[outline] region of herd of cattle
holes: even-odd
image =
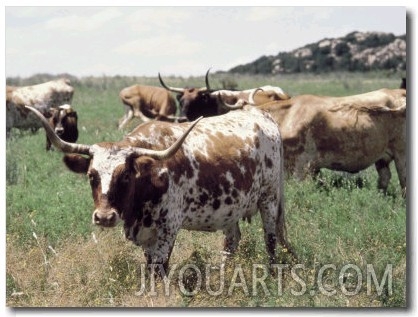
[[[118,142],[105,142],[89,145],[75,143],[78,137],[77,113],[70,107],[74,91],[69,81],[62,79],[28,87],[6,87],[7,132],[14,128],[35,130],[43,126],[47,134],[47,151],[53,145],[65,153],[64,162],[71,171],[88,175],[92,189],[95,208],[92,217],[95,224],[108,227],[115,226],[118,219],[123,220],[126,238],[143,247],[148,264],[161,265],[162,273],[166,270],[177,233],[181,229],[211,231],[222,230],[225,235],[225,251],[232,252],[237,248],[240,238],[239,219],[249,219],[259,209],[263,224],[265,244],[271,263],[275,262],[275,251],[277,242],[295,255],[286,238],[283,198],[284,171],[302,178],[323,168],[355,173],[374,164],[378,173],[378,188],[386,192],[391,176],[389,165],[394,160],[402,192],[406,196],[406,85],[404,81],[400,89],[382,89],[358,95],[343,97],[330,97],[310,95],[289,96],[280,87],[266,86],[241,91],[215,90],[210,89],[207,71],[205,87],[199,88],[180,88],[168,86],[159,75],[161,87],[134,85],[123,89],[119,95],[127,111],[118,123],[121,130],[135,116],[145,121]],[[176,93],[179,106],[178,117],[176,102],[171,92]]]

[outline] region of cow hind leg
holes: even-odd
[[[260,209],[264,232],[264,237],[266,249],[269,257],[269,264],[275,264],[277,237],[276,225],[278,216],[277,209],[278,211],[277,205],[277,201],[270,202],[266,201],[265,203],[263,202],[259,207]]]
[[[236,222],[236,223],[229,227],[223,230],[223,232],[225,235],[224,245],[224,249],[226,252],[233,253],[235,252],[238,246],[239,242],[241,238],[241,233],[240,231],[238,222]]]
[[[284,251],[290,255],[294,261],[297,261],[297,256],[295,252],[288,241],[286,237],[286,232],[284,203],[283,196],[279,199],[263,199],[259,205],[263,225],[264,233],[264,238],[267,252],[269,256],[269,260],[270,264],[274,264],[276,260],[276,245],[278,241],[282,247]]]
[[[391,178],[391,174],[389,165],[390,161],[383,159],[379,159],[375,164],[376,169],[378,173],[378,186],[377,184],[378,189],[383,191],[385,194]]]

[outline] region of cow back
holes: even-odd
[[[168,173],[168,186],[163,198],[154,200],[160,202],[158,206],[154,205],[150,210],[162,210],[174,206],[183,212],[182,216],[184,228],[198,230],[217,230],[225,227],[227,222],[234,223],[239,219],[245,216],[250,216],[257,211],[257,203],[262,193],[275,193],[280,191],[282,174],[282,147],[280,134],[278,126],[268,114],[253,107],[249,107],[244,110],[233,111],[221,116],[205,118],[192,130],[180,149],[176,154],[164,163],[159,173]],[[137,127],[124,141],[144,148],[162,149],[166,148],[182,135],[189,124],[170,124],[163,122],[150,122]],[[210,215],[211,221],[205,219],[206,215]],[[130,219],[124,219],[129,224]],[[198,210],[199,217],[195,217]]]

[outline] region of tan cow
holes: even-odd
[[[175,115],[176,111],[176,101],[169,91],[163,88],[159,87],[140,85],[134,85],[122,89],[119,95],[125,107],[125,115],[119,121],[119,129],[121,129],[131,120],[135,117],[139,118],[144,122],[150,121],[150,119],[165,120],[170,116]]]
[[[322,168],[355,173],[374,164],[379,175],[378,182],[378,188],[386,191],[391,177],[389,163],[394,160],[401,188],[406,195],[406,90],[400,89],[382,89],[358,95],[343,97],[336,97],[305,95],[295,96],[288,100],[268,103],[257,107],[270,113],[279,125],[283,140],[285,162],[286,170],[302,178],[309,172],[317,172]]]
[[[26,109],[25,106],[31,106],[40,111],[43,115],[48,117],[51,108],[57,108],[64,104],[71,104],[73,96],[74,90],[69,80],[63,78],[36,85],[20,87],[6,86],[6,127],[7,135],[9,135],[12,128],[16,128],[25,130],[28,129],[35,131],[42,126],[35,116]]]

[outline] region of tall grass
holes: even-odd
[[[45,152],[45,136],[42,130],[36,133],[14,131],[6,144],[7,255],[6,274],[6,298],[8,306],[40,307],[105,307],[109,306],[182,307],[258,306],[281,307],[406,307],[406,295],[406,201],[401,198],[396,172],[392,166],[392,179],[386,196],[376,190],[377,176],[373,167],[353,176],[322,170],[318,180],[297,181],[291,178],[286,178],[286,219],[289,239],[298,255],[297,263],[292,262],[285,250],[279,250],[278,260],[283,264],[281,273],[263,275],[267,260],[260,217],[253,218],[252,223],[241,222],[242,239],[237,253],[230,257],[222,253],[223,237],[220,232],[214,233],[181,231],[177,238],[170,263],[170,284],[159,281],[152,284],[152,278],[144,269],[145,259],[140,248],[136,247],[124,238],[122,226],[106,230],[91,225],[92,197],[86,176],[70,173],[61,161],[63,155],[57,151]],[[127,131],[117,131],[117,121],[123,114],[123,107],[117,97],[121,88],[136,83],[158,85],[158,78],[104,77],[100,78],[83,78],[77,81],[73,105],[79,114],[80,144],[119,140]],[[350,95],[384,87],[397,88],[400,82],[399,78],[382,73],[364,75],[358,74],[336,74],[317,76],[303,76],[293,75],[267,78],[258,76],[233,76],[240,89],[269,84],[279,85],[291,94],[310,93],[329,95]],[[204,85],[204,77],[187,79],[171,77],[164,79],[172,86]],[[212,75],[211,79],[212,87],[220,87],[221,80],[228,75]],[[379,284],[372,283],[371,267]]]

